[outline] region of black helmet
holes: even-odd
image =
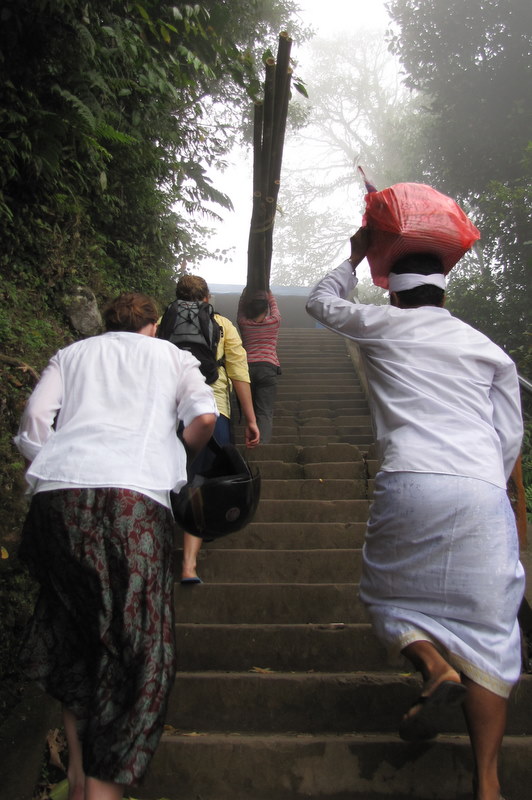
[[[221,446],[212,438],[207,446],[215,454],[209,466],[198,471],[178,494],[171,493],[171,502],[176,522],[186,531],[199,537],[211,540],[238,531],[251,521],[255,513],[260,497],[260,474],[257,468],[252,469],[234,445],[228,444]]]

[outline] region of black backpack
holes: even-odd
[[[170,341],[180,348],[188,351],[197,358],[200,363],[200,369],[208,384],[212,384],[217,380],[219,373],[219,367],[224,365],[224,358],[216,359],[217,346],[223,334],[222,328],[214,318],[214,310],[211,304],[206,302],[175,300],[167,307],[158,330],[158,337]]]

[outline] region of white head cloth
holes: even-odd
[[[415,288],[419,286],[428,284],[433,285],[445,290],[446,286],[445,275],[438,273],[427,275],[423,275],[414,273],[396,274],[391,271],[388,277],[389,290],[395,292],[403,291]]]

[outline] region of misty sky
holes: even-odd
[[[234,248],[230,255],[233,263],[225,264],[216,260],[201,262],[198,270],[208,283],[225,283],[245,285],[247,273],[247,244],[251,214],[252,176],[252,150],[250,145],[249,150],[243,153],[236,153],[232,159],[233,166],[217,178],[217,187],[229,194],[235,208],[234,212],[218,211],[224,220],[209,243],[212,250]],[[356,31],[362,28],[385,29],[389,20],[384,7],[384,0],[330,0],[324,7],[323,0],[299,0],[302,21],[315,28],[317,37],[332,38],[336,32],[345,33],[346,29],[352,28],[356,41]],[[304,79],[306,48],[293,41],[292,56],[298,63],[297,74]],[[285,155],[290,151],[289,131],[285,143]],[[281,189],[279,202],[283,202]]]

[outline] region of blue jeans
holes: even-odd
[[[261,438],[261,444],[265,444],[270,442],[272,434],[274,407],[277,393],[277,377],[280,371],[278,367],[269,362],[250,362],[249,367],[253,405]]]

